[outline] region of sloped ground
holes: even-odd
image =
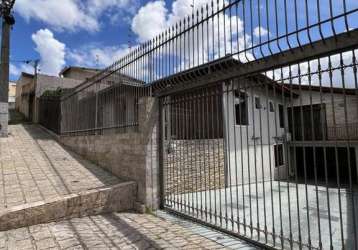
[[[148,214],[114,213],[103,215],[93,216],[62,221],[55,223],[44,224],[12,230],[5,232],[0,232],[0,249],[73,249],[224,249],[224,246],[189,230],[179,225]],[[239,248],[242,249],[254,249],[252,248]]]
[[[0,250],[39,249],[238,249],[247,250],[255,248],[237,239],[187,221],[183,221],[160,211],[158,217],[150,214],[137,214],[128,212],[116,213],[112,212],[130,210],[136,195],[136,183],[121,180],[65,149],[41,128],[35,125],[11,125],[9,138],[0,138]]]
[[[0,138],[0,230],[5,230],[22,226],[48,222],[65,218],[71,218],[80,216],[97,214],[102,212],[125,211],[132,208],[135,197],[135,183],[123,181],[91,163],[66,150],[41,128],[35,125],[14,125],[9,127],[10,134],[8,138]]]

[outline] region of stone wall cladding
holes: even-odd
[[[225,161],[224,156],[224,144],[223,139],[208,139],[206,140],[178,140],[172,141],[164,154],[164,174],[166,182],[165,183],[165,195],[178,194],[224,188],[225,186],[225,169],[224,165]]]
[[[56,198],[38,202],[30,203],[13,207],[10,209],[0,211],[0,231],[3,231],[28,226],[74,218],[101,214],[104,213],[128,211],[134,209],[134,198],[136,195],[136,183],[132,182],[126,182],[112,186],[85,191],[77,194],[71,194]]]
[[[144,97],[139,100],[139,127],[137,132],[133,132],[114,134],[91,135],[65,136],[60,138],[61,143],[68,147],[72,150],[122,179],[135,181],[138,185],[137,200],[151,208],[156,208],[159,202],[157,193],[158,187],[158,157],[157,153],[158,127],[158,102],[153,98]]]

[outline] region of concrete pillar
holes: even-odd
[[[8,135],[8,122],[9,118],[8,107],[8,103],[6,102],[0,102],[0,137],[7,137]]]
[[[142,143],[145,148],[145,155],[144,172],[145,180],[143,180],[145,192],[144,196],[144,200],[140,200],[146,205],[146,207],[154,210],[158,208],[160,203],[159,190],[159,184],[160,180],[159,175],[159,144],[158,146],[160,132],[159,127],[159,108],[158,99],[151,97],[144,97],[139,99],[139,132],[142,138]],[[139,182],[138,185],[142,185]]]
[[[8,102],[9,80],[9,56],[10,34],[10,25],[3,17],[2,26],[1,50],[1,56],[0,79],[0,137],[8,137],[8,119],[9,121],[8,112]]]

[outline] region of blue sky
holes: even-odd
[[[13,28],[11,39],[11,79],[16,81],[21,71],[33,72],[32,67],[19,61],[40,58],[40,69],[42,73],[54,75],[58,73],[60,69],[67,65],[90,66],[104,67],[129,52],[128,43],[134,46],[148,39],[179,20],[183,16],[191,12],[191,0],[67,0],[16,0],[15,11],[16,24]],[[329,0],[319,0],[323,17],[328,16],[329,11],[328,6]],[[334,15],[343,11],[343,0],[333,0]],[[358,0],[346,0],[348,10],[358,8]],[[350,17],[352,29],[358,27],[357,15]],[[210,0],[196,0],[195,4],[198,6]],[[308,8],[312,12],[316,12],[315,5]],[[315,22],[315,16],[310,14],[311,22]],[[304,0],[296,0],[304,4]],[[255,5],[259,0],[253,0]],[[261,0],[260,6],[265,2]],[[304,17],[301,23],[305,22]],[[340,27],[339,22],[336,27]],[[308,2],[317,2],[309,0]]]

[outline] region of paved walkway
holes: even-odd
[[[239,240],[196,224],[178,219],[163,212],[158,212],[157,216],[146,214],[122,213],[114,213],[70,219],[0,232],[0,250],[53,249],[237,249],[248,250],[254,248]],[[91,163],[66,150],[39,127],[34,125],[15,125],[10,127],[10,136],[6,138],[0,138],[0,213],[23,204],[57,198],[65,195],[121,183],[122,181]]]
[[[0,250],[10,249],[8,250],[19,249],[23,250],[30,249],[225,249],[224,246],[197,234],[179,225],[163,219],[147,214],[116,213],[104,215],[73,219],[60,222],[38,225],[4,232],[0,232]]]
[[[76,155],[66,150],[39,127],[34,125],[14,125],[9,127],[10,134],[8,138],[0,138],[0,210],[27,203],[35,202],[53,198],[57,198],[64,195],[116,184],[121,182],[119,179],[91,163],[80,158]]]

